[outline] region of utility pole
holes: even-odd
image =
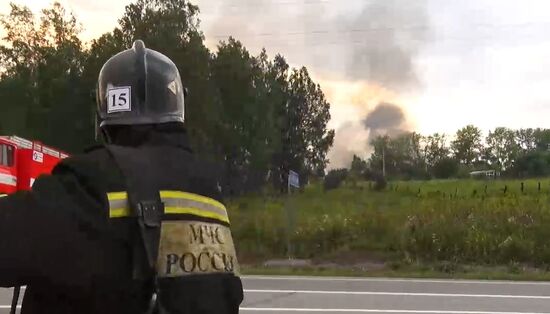
[[[386,143],[384,139],[382,150],[382,174],[385,179],[386,175],[386,171],[385,158],[385,147]]]

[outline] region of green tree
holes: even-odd
[[[400,174],[405,179],[423,179],[427,177],[427,169],[426,158],[422,143],[424,141],[424,137],[415,132],[411,132],[407,133],[404,133],[392,140],[391,145],[395,153],[397,166]]]
[[[550,172],[550,153],[543,151],[536,151],[536,150],[527,153],[519,157],[516,161],[514,166],[512,170],[514,175],[518,177],[540,177],[547,176]]]
[[[358,181],[362,179],[366,179],[368,174],[368,167],[367,162],[356,155],[354,155],[353,158],[349,172],[349,175],[350,181],[354,187],[356,186]]]
[[[482,142],[482,134],[480,129],[472,125],[469,125],[457,131],[456,136],[451,145],[455,158],[463,164],[467,165],[471,165],[478,161],[481,155],[481,151],[483,147]]]
[[[516,139],[520,147],[522,152],[525,153],[532,151],[536,149],[536,143],[535,130],[531,128],[526,128],[528,129],[521,129],[516,131]]]
[[[437,162],[449,156],[450,150],[447,146],[447,140],[445,134],[435,133],[435,134],[428,136],[424,138],[424,153],[426,160],[427,165],[429,169],[432,169]]]
[[[254,57],[255,76],[253,84],[255,93],[255,106],[261,111],[260,118],[257,122],[263,125],[256,131],[255,142],[257,160],[256,165],[252,165],[253,169],[262,169],[260,173],[265,172],[267,166],[267,171],[268,175],[266,179],[270,179],[273,185],[280,189],[286,186],[286,174],[288,171],[282,168],[284,166],[283,149],[284,137],[283,130],[285,123],[285,114],[289,96],[288,91],[289,87],[288,76],[289,66],[281,55],[277,55],[270,61],[264,48],[258,57]]]
[[[323,186],[325,191],[329,191],[330,190],[339,188],[349,175],[349,173],[348,169],[343,168],[345,169],[333,169],[328,172],[324,179]]]
[[[282,55],[276,55],[271,63],[265,78],[269,81],[270,91],[270,98],[273,103],[273,111],[274,117],[273,121],[275,125],[273,143],[274,149],[271,160],[271,180],[274,186],[281,191],[285,191],[288,172],[290,168],[291,156],[291,144],[288,139],[289,133],[288,107],[289,99],[289,84],[288,80],[290,67]]]
[[[83,62],[86,56],[79,38],[80,27],[74,16],[70,14],[58,3],[54,3],[50,8],[42,10],[40,16],[40,23],[35,23],[35,17],[28,8],[11,4],[10,14],[2,17],[0,22],[6,32],[4,40],[7,44],[0,46],[0,66],[3,70],[0,82],[0,98],[3,102],[1,111],[5,121],[3,132],[12,133],[31,138],[71,151],[79,150],[93,141],[93,127],[91,111],[85,109],[90,100],[88,90],[82,80]]]
[[[314,83],[305,67],[293,70],[289,77],[288,100],[283,111],[282,126],[283,155],[289,169],[295,169],[307,180],[308,175],[323,173],[328,162],[327,153],[334,140],[334,131],[327,128],[330,117],[330,105],[326,99],[319,85]]]
[[[536,149],[540,151],[548,151],[550,147],[550,129],[539,129],[541,128],[534,130],[534,134]]]
[[[270,82],[265,76],[271,66],[264,51],[258,58],[252,57],[239,41],[230,38],[228,42],[220,43],[216,57],[213,61],[212,74],[218,91],[221,111],[221,124],[220,141],[227,169],[231,177],[240,179],[239,185],[247,185],[251,188],[261,186],[270,167],[270,159],[274,150],[273,145],[275,135],[276,137],[274,118],[274,104],[270,98]]]
[[[510,169],[513,165],[520,151],[520,146],[516,139],[516,132],[510,129],[502,127],[499,127],[490,132],[486,139],[487,151],[486,159],[496,170],[503,171]]]
[[[390,148],[391,138],[387,135],[378,135],[369,142],[370,146],[374,149],[369,159],[369,167],[372,172],[387,175],[389,174],[390,176],[396,173],[396,164],[395,160],[394,153]]]
[[[454,177],[458,174],[459,168],[459,163],[453,158],[448,157],[444,157],[437,160],[433,167],[433,173],[436,178],[441,179],[448,179]]]
[[[419,134],[415,132],[401,134],[392,138],[388,136],[380,136],[371,141],[374,151],[370,159],[371,168],[379,171],[384,168],[387,175],[394,178],[411,179],[423,179],[427,177],[425,155],[422,146],[423,137]]]
[[[353,158],[350,169],[350,174],[357,177],[357,178],[364,177],[368,169],[368,167],[367,162],[356,155],[354,155]]]

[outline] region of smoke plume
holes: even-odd
[[[367,115],[363,122],[364,127],[369,130],[370,139],[378,135],[385,134],[391,136],[393,136],[403,132],[406,125],[406,117],[401,108],[396,105],[389,103],[380,103],[374,110]]]
[[[328,155],[331,168],[338,168],[349,167],[352,161],[354,154],[364,159],[368,157],[368,151],[366,148],[366,144],[369,140],[369,131],[358,121],[348,121],[336,129],[334,143],[332,148]]]
[[[427,1],[379,0],[369,2],[355,20],[347,27],[358,31],[350,34],[350,40],[358,44],[352,45],[350,62],[346,74],[352,79],[366,80],[396,91],[401,92],[419,87],[419,81],[414,66],[414,60],[424,42],[428,39],[429,35],[427,9]]]
[[[329,154],[330,168],[348,166],[354,153],[365,158],[370,153],[369,139],[379,133],[394,134],[409,127],[408,117],[397,103],[407,105],[407,96],[422,87],[415,68],[416,57],[430,37],[428,10],[428,0],[314,1],[228,0],[199,0],[198,4],[202,11],[210,14],[209,19],[203,19],[203,28],[210,43],[225,39],[228,34],[241,41],[255,54],[264,46],[270,55],[281,53],[292,66],[306,65],[316,80],[321,81],[321,87],[336,85],[342,92],[327,91],[327,97],[331,104],[332,126],[336,131],[335,142]]]
[[[337,79],[358,80],[367,81],[395,90],[412,87],[419,82],[414,69],[414,59],[418,52],[430,35],[427,11],[427,0],[410,1],[406,0],[376,0],[360,2],[348,1],[308,1],[236,0],[199,0],[198,4],[203,15],[207,13],[208,19],[202,19],[207,39],[214,42],[232,36],[241,41],[253,52],[265,47],[270,54],[282,53],[291,64],[309,66],[314,72]]]
[[[336,129],[335,139],[333,147],[328,156],[331,163],[331,168],[336,168],[349,167],[354,155],[366,159],[373,149],[368,144],[379,135],[387,135],[391,137],[397,136],[411,128],[401,107],[388,102],[380,102],[373,110],[366,114],[364,120],[355,120],[346,122]]]

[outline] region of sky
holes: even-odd
[[[546,0],[330,0],[194,0],[201,10],[201,28],[205,34],[208,46],[215,50],[216,43],[230,35],[240,40],[255,54],[264,46],[271,56],[281,52],[292,66],[306,65],[331,102],[331,127],[337,129],[336,142],[329,156],[333,167],[348,163],[353,153],[366,157],[369,151],[367,141],[375,130],[366,125],[370,113],[385,117],[380,110],[391,106],[377,107],[380,102],[392,104],[401,111],[403,120],[394,125],[380,126],[379,130],[397,128],[417,131],[424,134],[443,132],[450,134],[468,124],[473,124],[485,131],[501,126],[513,128],[532,127],[550,127],[550,32],[550,1]],[[129,1],[111,0],[61,0],[62,4],[73,11],[84,28],[82,39],[89,40],[113,29]],[[19,4],[25,4],[36,12],[52,3],[46,0],[14,0]],[[9,8],[7,0],[0,0],[0,13],[7,13]]]

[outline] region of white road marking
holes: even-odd
[[[437,310],[402,310],[380,309],[331,309],[309,308],[253,308],[241,307],[239,311],[249,311],[272,312],[318,312],[363,313],[406,313],[429,314],[550,314],[549,312],[505,312],[483,311],[459,311]],[[11,305],[0,305],[0,309],[10,309]],[[21,310],[21,304],[16,307]]]
[[[325,277],[321,276],[317,277],[301,276],[241,276],[242,279],[249,280],[267,280],[290,281],[295,281],[299,280],[306,281],[347,281],[352,282],[356,281],[363,282],[396,282],[419,283],[435,283],[458,284],[492,284],[515,285],[550,285],[550,282],[546,281],[516,281],[494,280],[477,280],[443,279],[416,279],[394,278],[363,278],[341,277]]]
[[[429,314],[550,314],[550,313],[546,312],[504,312],[482,311],[458,311],[436,310],[400,310],[378,309],[331,309],[309,308],[240,308],[240,311],[249,311],[272,312],[322,312],[345,313],[406,313]]]
[[[451,297],[474,298],[499,298],[522,299],[550,299],[550,296],[517,295],[504,295],[482,294],[454,294],[432,293],[417,293],[395,292],[382,292],[360,291],[338,291],[324,290],[283,290],[261,289],[246,289],[243,291],[250,293],[267,293],[278,294],[276,293],[285,294],[331,294],[354,295],[371,295],[394,296],[414,296],[437,297]]]

